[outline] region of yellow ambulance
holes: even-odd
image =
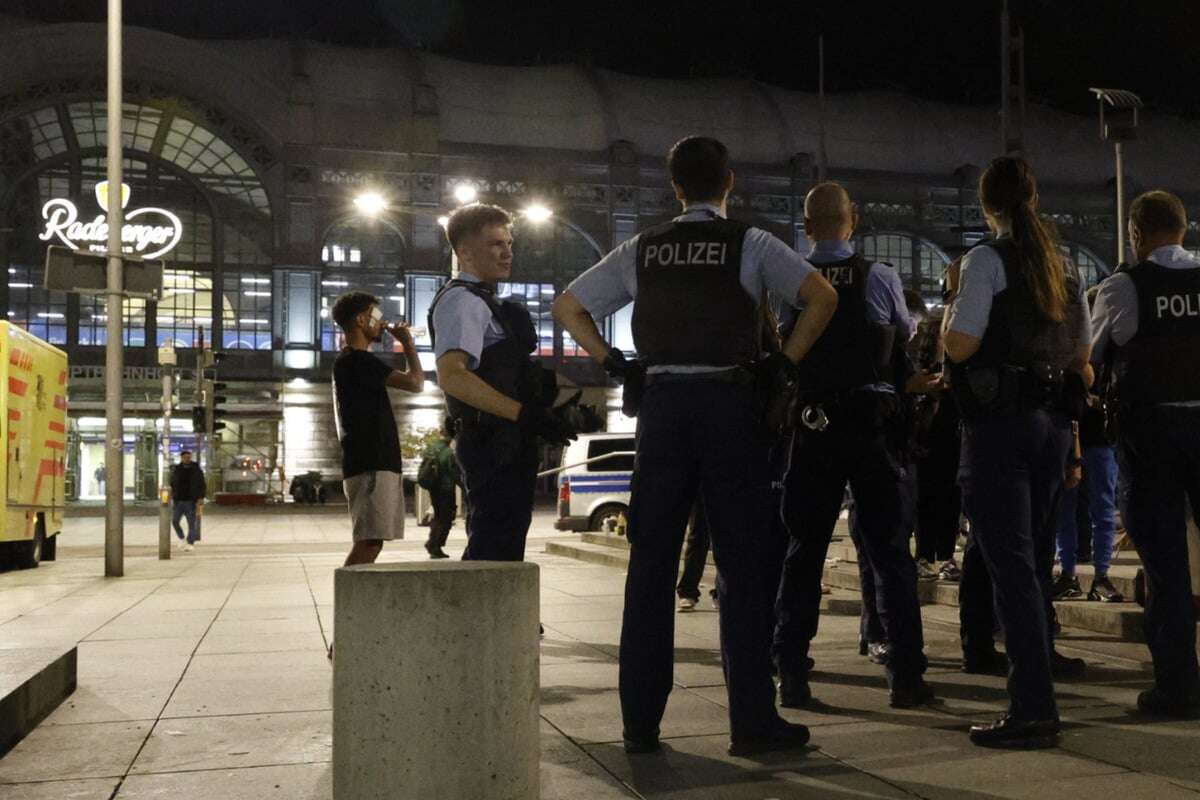
[[[7,450],[3,480],[7,490],[0,496],[0,549],[20,567],[35,567],[42,560],[54,560],[58,535],[61,531],[65,507],[64,495],[67,409],[67,357],[65,353],[10,322],[0,321],[0,380],[5,388],[0,394],[3,399],[0,422]]]

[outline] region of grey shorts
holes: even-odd
[[[405,502],[401,474],[389,471],[373,471],[356,475],[343,481],[344,488],[352,524],[352,541],[404,539]]]

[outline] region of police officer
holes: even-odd
[[[969,251],[962,261],[960,288],[948,314],[944,342],[951,365],[951,385],[964,420],[959,480],[972,534],[990,578],[1009,657],[1009,713],[996,722],[971,727],[971,740],[982,746],[1053,746],[1060,728],[1051,673],[1052,629],[1047,613],[1050,573],[1040,564],[1054,544],[1054,502],[1064,483],[1072,437],[1068,408],[1083,399],[1090,329],[1080,280],[1061,252],[1051,229],[1038,218],[1036,178],[1026,162],[1014,156],[995,159],[980,178],[979,196],[987,221],[998,237]]]
[[[1138,707],[1146,713],[1170,716],[1200,715],[1200,685],[1196,649],[1196,614],[1190,590],[1186,536],[1185,494],[1195,508],[1200,500],[1200,374],[1195,367],[1200,357],[1200,262],[1181,246],[1187,227],[1186,211],[1178,197],[1165,191],[1152,191],[1135,198],[1130,210],[1129,234],[1137,265],[1102,282],[1094,308],[1092,361],[1097,367],[1110,364],[1112,377],[1108,401],[1118,420],[1119,497],[1125,522],[1143,563],[1148,584],[1144,627],[1154,663],[1155,687],[1139,694]]]
[[[555,318],[611,374],[625,373],[624,357],[601,337],[594,323],[633,301],[633,341],[648,372],[640,409],[628,533],[631,548],[620,649],[620,690],[626,752],[657,751],[659,726],[673,682],[673,589],[686,522],[697,495],[705,507],[717,569],[722,656],[728,690],[731,727],[730,754],[739,755],[801,747],[809,740],[806,727],[785,723],[776,711],[769,656],[772,562],[779,538],[769,457],[772,440],[762,425],[754,386],[775,377],[791,382],[795,367],[825,326],[836,304],[836,292],[799,255],[765,231],[726,218],[726,203],[734,181],[725,145],[708,137],[689,137],[675,144],[666,163],[684,214],[626,241],[571,284],[554,305]],[[807,308],[781,352],[761,360],[765,291]]]
[[[896,342],[906,342],[912,330],[899,277],[890,266],[870,262],[854,252],[849,240],[857,223],[857,212],[844,188],[832,182],[814,186],[805,199],[806,234],[816,243],[809,258],[840,294],[836,315],[801,367],[800,388],[801,423],[793,437],[791,466],[786,481],[783,514],[791,535],[778,594],[774,655],[779,674],[782,705],[801,708],[810,701],[808,649],[818,627],[821,573],[848,481],[854,496],[860,560],[865,559],[877,591],[875,601],[888,643],[887,670],[893,707],[911,707],[932,700],[932,691],[922,678],[925,664],[915,565],[907,546],[913,513],[898,452],[902,426],[892,367]]]
[[[531,356],[538,346],[538,336],[524,303],[496,297],[497,283],[509,279],[512,267],[512,221],[507,211],[491,205],[475,204],[457,209],[446,223],[446,235],[458,259],[460,275],[446,284],[434,299],[428,318],[434,345],[439,384],[446,395],[448,414],[458,430],[456,454],[462,469],[468,507],[466,560],[523,561],[526,538],[531,519],[538,462],[537,439],[560,445],[576,437],[570,426],[550,408],[556,396],[552,372],[544,371]]]

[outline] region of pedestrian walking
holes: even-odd
[[[429,535],[424,547],[432,559],[443,559],[449,557],[444,547],[457,515],[457,489],[461,482],[459,467],[451,446],[454,436],[452,423],[447,418],[435,437],[426,445],[418,472],[418,484],[429,492],[433,513]]]
[[[180,454],[180,463],[171,468],[170,485],[172,501],[172,524],[180,547],[186,552],[192,552],[200,538],[200,527],[207,487],[204,474],[200,465],[193,461],[191,451],[183,450]],[[181,523],[185,519],[187,523],[187,533],[185,538]]]

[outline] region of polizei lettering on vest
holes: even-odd
[[[647,245],[645,253],[645,267],[717,266],[725,263],[727,252],[727,244],[719,242],[687,242],[683,243],[666,243],[658,245]]]
[[[1156,295],[1156,306],[1157,318],[1162,319],[1166,313],[1175,318],[1192,317],[1200,316],[1200,294],[1190,294],[1186,295]]]
[[[823,266],[819,269],[832,286],[851,286],[854,282],[854,268],[851,266]]]

